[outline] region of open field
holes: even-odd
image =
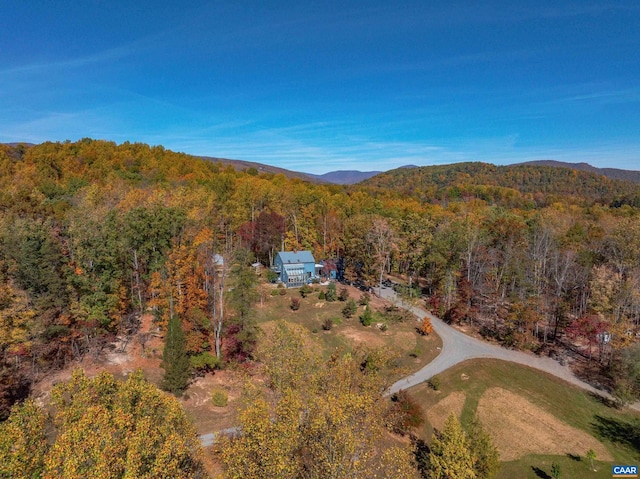
[[[422,438],[430,439],[434,427],[441,426],[442,418],[452,412],[460,416],[463,423],[468,421],[477,413],[500,451],[503,464],[499,478],[549,478],[552,461],[560,464],[565,477],[611,477],[611,463],[636,464],[640,461],[640,415],[627,410],[622,411],[609,407],[591,395],[549,375],[518,365],[496,360],[472,360],[460,364],[440,374],[440,391],[432,391],[425,383],[408,391],[424,407],[428,421],[419,433]],[[596,452],[596,472],[590,471],[590,466],[584,456],[589,448]]]
[[[390,379],[397,379],[411,372],[416,371],[433,360],[439,354],[442,344],[437,335],[422,336],[416,332],[417,323],[413,321],[395,322],[386,322],[388,329],[384,331],[377,326],[385,322],[382,318],[376,318],[371,326],[365,327],[359,322],[359,316],[364,312],[364,306],[358,306],[358,311],[349,319],[344,318],[341,312],[346,303],[341,301],[329,302],[318,299],[320,290],[327,290],[325,286],[316,286],[315,291],[305,298],[300,297],[299,289],[287,289],[285,295],[267,296],[263,305],[257,308],[258,323],[262,327],[269,327],[268,324],[279,319],[298,324],[307,330],[311,336],[318,339],[326,356],[330,355],[336,348],[364,347],[368,348],[385,347],[398,354],[397,367]],[[356,287],[346,286],[351,298],[357,302],[362,294]],[[382,309],[386,303],[372,295],[371,306],[373,310]],[[323,330],[322,323],[327,318],[334,318],[334,325],[330,331]],[[299,298],[301,302],[299,310],[295,311],[290,309],[291,298]],[[345,286],[338,284],[338,291]]]

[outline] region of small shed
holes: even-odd
[[[295,251],[287,252],[283,251],[277,253],[274,263],[274,269],[279,275],[280,280],[284,283],[286,287],[299,287],[309,283],[316,277],[316,265],[314,257],[310,251]]]

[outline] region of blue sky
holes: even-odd
[[[0,142],[74,141],[83,137],[147,143],[193,154],[249,160],[316,174],[339,169],[384,170],[408,164],[426,165],[479,160],[498,164],[547,159],[640,170],[640,1],[496,1],[332,1],[209,1],[3,0],[0,5]]]

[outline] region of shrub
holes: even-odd
[[[293,297],[292,296],[290,304],[290,308],[294,311],[295,311],[299,310],[301,302],[301,301],[299,298]]]
[[[422,352],[420,348],[416,347],[414,349],[409,352],[409,356],[416,358],[422,354]]]
[[[347,289],[348,288],[341,288],[339,294],[338,299],[343,302],[348,300],[349,298],[349,293]]]
[[[408,395],[404,390],[401,390],[392,396],[393,405],[389,415],[392,429],[396,433],[403,435],[407,434],[411,429],[420,427],[424,422],[424,415],[422,409],[419,404]]]
[[[276,272],[270,269],[268,269],[266,273],[266,278],[269,283],[275,283],[279,276]]]
[[[359,300],[359,305],[364,306],[368,305],[370,303],[371,297],[369,293],[367,292],[366,292],[362,294]]]
[[[362,315],[360,317],[360,322],[365,326],[370,326],[373,321],[373,314],[369,306],[366,306],[364,311]]]
[[[270,291],[270,295],[272,296],[276,296],[279,295],[281,290],[277,289],[273,289]]]
[[[388,329],[388,324],[386,323],[382,323],[381,327],[380,325],[380,329],[382,332],[386,332]]]
[[[228,402],[228,395],[226,391],[220,388],[214,388],[211,394],[211,399],[214,406],[219,407],[223,407],[227,406]]]
[[[322,326],[323,330],[328,331],[332,329],[333,325],[333,319],[331,318],[327,318],[323,321]]]
[[[302,286],[299,291],[302,298],[306,298],[307,296],[313,292],[313,290],[310,286],[305,284],[305,285]]]
[[[345,318],[351,318],[357,311],[357,306],[355,302],[351,298],[345,305],[343,309],[342,308],[342,313]]]
[[[439,376],[435,375],[434,375],[427,381],[427,385],[432,389],[437,392],[440,388],[440,380]]]
[[[283,287],[282,289],[278,289],[279,293],[279,295],[284,296],[287,294],[287,290]]]
[[[325,300],[326,298],[325,293],[324,291],[320,291],[318,297],[319,300]]]
[[[199,354],[190,357],[189,360],[191,367],[196,370],[205,371],[210,371],[219,367],[220,363],[219,359],[214,355],[206,351]]]

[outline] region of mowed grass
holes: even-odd
[[[608,463],[595,461],[597,472],[591,471],[589,463],[584,457],[585,451],[578,457],[560,453],[556,456],[540,455],[528,455],[517,460],[503,463],[499,478],[542,478],[551,477],[551,465],[554,461],[560,465],[565,478],[611,477],[611,464],[638,464],[640,460],[640,414],[629,410],[619,410],[611,407],[602,400],[559,379],[536,370],[503,361],[484,359],[464,362],[440,374],[440,391],[434,391],[423,384],[409,390],[410,394],[421,404],[425,411],[453,392],[462,391],[466,396],[461,419],[463,423],[468,422],[475,413],[482,395],[489,388],[502,388],[525,398],[562,421],[593,436],[604,445],[615,460]],[[425,440],[430,441],[433,429],[427,422],[419,434]]]
[[[431,361],[439,354],[442,343],[439,337],[434,333],[428,336],[422,336],[416,331],[417,321],[387,322],[378,314],[372,325],[366,327],[361,324],[359,318],[364,311],[364,306],[358,305],[358,311],[350,318],[345,318],[341,312],[347,302],[339,301],[331,302],[319,299],[319,291],[327,291],[325,286],[314,286],[314,292],[305,298],[301,297],[299,289],[285,289],[285,295],[265,296],[263,304],[257,308],[257,317],[259,325],[282,320],[300,325],[314,338],[320,343],[324,356],[328,358],[336,349],[353,350],[356,346],[370,349],[384,347],[397,354],[394,371],[389,371],[391,381],[418,370]],[[362,293],[354,288],[348,288],[351,298],[358,302]],[[331,330],[325,331],[321,326],[327,318],[331,318],[335,321]],[[300,307],[296,312],[290,308],[292,298],[300,298]],[[382,308],[382,303],[376,298],[372,298],[371,308],[375,311]],[[386,323],[387,330],[383,331],[375,325],[381,323]]]

